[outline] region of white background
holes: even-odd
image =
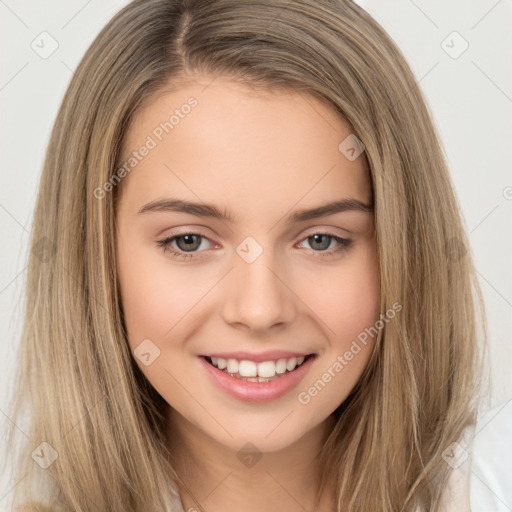
[[[488,407],[495,407],[486,419],[485,430],[505,428],[505,411],[512,418],[512,358],[511,341],[512,321],[512,92],[512,2],[508,0],[452,1],[438,0],[359,0],[360,4],[378,20],[396,41],[410,63],[424,93],[443,144],[463,213],[488,311],[492,389]],[[0,220],[2,243],[0,273],[0,420],[10,421],[5,415],[10,391],[10,380],[19,338],[30,224],[42,162],[50,131],[63,94],[81,57],[100,29],[127,2],[111,0],[26,1],[0,0],[0,38],[2,53],[0,80],[1,151]],[[510,484],[501,487],[488,475],[478,475],[473,471],[472,500],[476,503],[476,490],[493,494],[495,506],[491,510],[512,510]],[[45,49],[51,48],[51,38],[41,32],[48,32],[59,46],[49,58],[42,58],[32,48],[45,38]],[[0,477],[0,507],[5,507],[13,483],[9,474]],[[492,451],[481,434],[481,457]],[[509,452],[508,470],[504,475],[511,475],[512,456]],[[500,463],[495,472],[506,470]],[[467,51],[454,58],[468,44]]]

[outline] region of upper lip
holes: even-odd
[[[213,357],[226,359],[247,360],[256,362],[260,362],[276,360],[284,358],[285,359],[289,359],[295,357],[305,357],[313,353],[304,353],[280,350],[273,350],[269,351],[255,353],[243,351],[216,353],[205,355],[203,357]]]

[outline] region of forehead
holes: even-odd
[[[371,201],[371,187],[364,154],[352,161],[342,150],[348,137],[353,137],[347,125],[329,104],[305,92],[256,90],[230,80],[204,77],[173,90],[161,90],[133,118],[124,140],[120,165],[127,164],[130,171],[121,183],[124,198],[135,208],[143,203],[170,195],[222,204],[229,203],[235,213],[258,211],[277,202],[283,211],[299,201],[302,205],[347,197],[355,198],[367,203]]]

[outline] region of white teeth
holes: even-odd
[[[297,363],[297,358],[293,357],[287,361],[286,367],[288,371],[291,371],[296,367]]]
[[[265,361],[267,362],[262,362],[258,363],[257,368],[257,372],[259,377],[274,377],[276,373],[276,366],[274,362],[275,361]]]
[[[249,377],[245,379],[250,382],[267,382],[275,379],[270,378],[258,377],[257,377]]]
[[[249,360],[224,359],[219,357],[211,357],[211,361],[214,366],[231,374],[237,374],[241,377],[247,378],[248,381],[255,382],[264,382],[288,371],[293,371],[296,367],[301,365],[305,359],[304,355],[299,357],[293,357],[288,359],[282,358],[275,361],[266,361],[257,363]]]
[[[282,374],[286,372],[287,366],[287,360],[285,359],[279,359],[276,363],[276,373],[278,374]]]
[[[239,371],[240,376],[245,377],[256,377],[258,374],[257,370],[257,366],[255,362],[246,360],[242,360],[239,364],[238,373]]]
[[[233,359],[228,359],[227,362],[227,372],[230,373],[238,373],[239,367],[239,363],[237,360]]]

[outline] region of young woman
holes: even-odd
[[[480,385],[477,316],[486,324],[468,242],[440,146],[415,78],[395,44],[366,12],[350,1],[145,0],[132,2],[112,19],[90,47],[72,79],[56,121],[43,170],[35,214],[15,418],[29,412],[32,424],[20,463],[16,502],[21,510],[110,511],[412,511],[469,510],[468,472],[471,430],[476,418]]]

